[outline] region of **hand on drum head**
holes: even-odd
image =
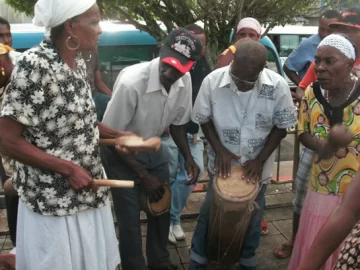
[[[145,191],[149,198],[150,203],[157,202],[162,198],[165,191],[164,187],[160,182],[157,177],[154,176],[150,174],[147,174],[147,175],[143,177],[140,179],[141,183],[143,186]]]
[[[215,162],[215,166],[214,171],[224,178],[228,178],[231,174],[231,161],[234,160],[238,160],[242,157],[240,157],[232,153],[228,150],[226,148],[222,148],[221,150],[216,152]]]
[[[262,172],[264,163],[261,161],[257,159],[253,159],[255,160],[250,160],[248,161],[243,165],[244,169],[243,179],[246,179],[247,183],[248,182],[256,183],[256,181],[261,181],[262,176]]]

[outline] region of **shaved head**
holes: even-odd
[[[243,40],[236,43],[236,51],[234,55],[234,59],[232,63],[230,72],[233,80],[240,91],[248,91],[254,88],[255,83],[258,79],[262,70],[265,68],[267,57],[267,51],[265,47],[260,42],[252,40]]]
[[[236,51],[234,55],[234,63],[236,66],[257,67],[257,66],[264,67],[266,63],[267,59],[267,49],[260,42],[251,40],[245,40],[236,44]]]
[[[251,89],[250,85],[244,85],[244,81],[255,82],[258,78],[260,73],[264,68],[266,64],[267,58],[267,49],[260,42],[252,40],[244,40],[236,43],[236,51],[234,55],[233,62],[231,65],[231,73],[237,78],[236,83],[239,90],[247,90]]]

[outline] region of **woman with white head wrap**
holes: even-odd
[[[247,39],[251,39],[256,41],[260,41],[262,33],[262,28],[260,23],[255,18],[249,17],[247,17],[240,20],[236,28],[236,35],[237,43],[233,44],[227,49],[218,57],[218,61],[215,67],[215,69],[227,66],[232,62],[234,53],[235,53],[238,43],[242,41]]]
[[[120,262],[118,247],[108,196],[108,188],[96,188],[93,179],[104,178],[100,157],[99,138],[115,138],[125,133],[111,129],[97,122],[94,103],[91,97],[91,90],[87,76],[85,62],[81,56],[81,52],[95,49],[101,32],[99,8],[94,0],[38,0],[35,6],[34,24],[46,27],[49,36],[37,46],[23,53],[14,69],[13,76],[4,98],[0,119],[0,152],[14,160],[13,184],[19,195],[20,200],[18,211],[16,262],[16,268],[22,270],[72,270],[95,269],[114,270]]]
[[[324,223],[333,210],[338,207],[355,173],[359,170],[360,158],[360,145],[356,139],[359,135],[360,117],[360,103],[358,99],[360,95],[359,79],[353,75],[352,70],[356,56],[355,47],[344,35],[332,34],[323,39],[319,45],[315,57],[315,69],[318,80],[306,89],[304,99],[302,100],[299,117],[299,140],[306,147],[314,151],[314,160],[312,166],[311,178],[301,214],[299,229],[297,234],[289,268],[289,270],[296,269],[304,259]],[[312,265],[307,264],[304,269],[334,269],[340,249],[337,244],[325,257],[319,255],[322,248],[329,248],[324,245],[317,245],[316,249],[311,248]],[[347,132],[351,131],[350,140],[344,143],[334,138],[336,133],[331,127],[341,124],[337,136],[341,139],[346,137]],[[338,228],[331,233],[335,234]]]

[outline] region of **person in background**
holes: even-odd
[[[200,39],[195,35],[183,28],[179,28],[170,32],[161,49],[159,57],[149,62],[142,63],[127,67],[120,72],[114,86],[114,92],[105,113],[103,122],[113,128],[135,132],[146,139],[156,136],[161,136],[166,128],[169,127],[172,138],[184,157],[186,170],[189,177],[189,187],[198,181],[199,169],[191,154],[185,125],[189,122],[192,106],[192,99],[191,80],[189,72],[201,55],[202,47]],[[147,266],[143,255],[142,240],[140,222],[141,198],[147,197],[152,202],[157,202],[163,197],[165,190],[164,186],[169,183],[169,175],[168,156],[163,146],[158,152],[148,153],[139,153],[134,157],[126,155],[119,155],[112,146],[103,146],[101,155],[104,167],[109,178],[135,180],[136,186],[132,189],[112,189],[115,213],[119,228],[120,244],[120,252],[122,260],[122,270],[168,270],[177,268],[171,261],[167,247],[170,224],[170,213],[167,212],[157,216],[147,213],[147,231],[146,246]]]
[[[318,33],[302,41],[299,45],[288,57],[284,65],[284,72],[288,77],[295,85],[299,85],[300,81],[304,76],[310,65],[314,59],[314,57],[317,47],[322,39],[329,35],[332,31],[329,27],[329,23],[340,21],[340,13],[335,10],[326,10],[320,17],[319,22]]]
[[[189,195],[190,195],[195,185],[188,185],[189,178],[186,172],[184,157],[172,138],[168,132],[162,136],[163,143],[167,147],[169,154],[169,168],[170,176],[169,180],[172,193],[170,213],[171,223],[170,222],[169,241],[176,245],[176,241],[185,239],[185,235],[180,223],[181,214]],[[208,63],[206,59],[206,37],[204,29],[195,24],[185,26],[185,28],[198,37],[202,44],[203,48],[200,59],[196,61],[193,67],[190,71],[192,86],[192,104],[194,104],[196,98],[203,80],[211,71]],[[191,154],[193,158],[200,170],[200,177],[204,170],[204,162],[203,157],[204,145],[202,140],[199,135],[199,125],[191,121],[186,126],[187,136]]]
[[[1,52],[2,54],[0,58],[0,106],[5,93],[6,87],[10,81],[11,74],[18,57],[22,54],[17,52],[11,48],[12,44],[12,35],[10,29],[10,25],[8,21],[1,17],[0,18],[0,34]],[[5,196],[6,205],[7,213],[7,219],[9,228],[10,238],[14,247],[16,247],[16,228],[17,220],[18,198],[17,196]],[[5,180],[11,175],[11,171],[10,167],[0,155],[0,164],[1,180],[4,185]]]
[[[0,254],[0,270],[2,261],[8,269],[13,269],[9,267],[11,266],[15,268],[15,255],[11,253],[16,253],[15,252],[16,242],[16,228],[17,220],[18,196],[10,196],[7,194],[5,194],[5,200],[7,215],[7,219],[10,237],[12,243],[14,248],[10,254]],[[9,54],[13,49],[7,45],[0,43],[0,109],[7,85],[9,84],[11,75],[13,70],[14,66],[10,58]],[[1,156],[0,159],[0,179],[4,188],[6,182],[9,178],[12,172],[8,166],[3,166],[4,162]]]
[[[299,46],[289,55],[284,65],[284,70],[288,77],[298,86],[302,78],[305,74],[309,66],[314,59],[317,47],[322,39],[331,33],[329,26],[330,23],[338,21],[340,18],[339,12],[332,10],[327,10],[320,16],[318,33],[301,42]],[[307,185],[309,181],[313,152],[304,146],[300,154],[298,169],[295,180],[295,198],[293,202],[294,208],[293,216],[292,237],[287,241],[273,250],[273,255],[278,258],[281,259],[287,258],[291,256],[292,251],[299,224],[300,216],[307,189]],[[293,97],[295,99],[299,92],[299,86],[296,91],[296,93],[292,92]]]
[[[208,228],[213,190],[212,187],[215,176],[226,178],[231,174],[231,165],[242,165],[244,169],[244,177],[253,183],[259,181],[261,186],[255,201],[260,208],[253,212],[242,249],[239,263],[242,270],[253,270],[256,266],[256,251],[260,243],[261,223],[265,206],[265,194],[267,186],[271,179],[275,155],[274,151],[286,135],[286,129],[297,124],[296,109],[292,101],[289,87],[285,80],[278,74],[265,68],[267,57],[267,50],[261,43],[253,40],[245,40],[238,44],[231,65],[215,70],[204,79],[194,106],[192,114],[192,120],[200,125],[211,147],[209,151],[209,185],[204,202],[200,209],[198,220],[192,241],[189,270],[207,269]]]
[[[98,121],[102,121],[103,116],[105,112],[107,105],[111,98],[112,92],[108,87],[103,81],[101,75],[99,54],[97,49],[89,52],[85,52],[82,54],[85,61],[87,67],[87,71],[89,79],[89,83],[91,87],[93,99],[94,99],[97,112],[97,117]]]
[[[300,107],[298,131],[300,142],[314,153],[311,165],[311,178],[302,210],[298,232],[295,239],[294,248],[288,270],[295,270],[305,257],[321,228],[334,209],[339,205],[344,194],[348,189],[349,184],[353,181],[353,177],[359,169],[360,156],[357,151],[360,119],[357,115],[356,108],[360,94],[359,80],[352,72],[353,67],[356,57],[354,46],[348,38],[339,34],[332,34],[323,39],[320,43],[315,56],[315,69],[318,80],[308,87]],[[329,130],[336,124],[344,125],[352,134],[352,139],[349,145],[339,148],[329,141]],[[333,270],[340,250],[336,249],[328,259],[322,269],[327,270]]]
[[[346,34],[353,41],[356,48],[356,60],[354,64],[354,73],[360,76],[360,8],[351,8],[341,14],[341,19],[337,22],[332,22],[329,26],[334,32]],[[313,82],[316,81],[315,63],[313,61],[305,75],[301,81],[297,90],[296,97],[297,100],[301,100],[304,94],[305,89]]]
[[[0,17],[0,43],[12,47],[12,38],[11,29],[10,25],[8,21],[2,17]],[[15,64],[18,58],[21,54],[20,52],[15,52],[17,51],[13,50],[9,52],[10,59],[12,60],[13,64]]]
[[[98,122],[89,84],[84,60],[78,55],[83,52],[96,49],[97,42],[102,31],[100,27],[100,12],[95,0],[38,0],[35,5],[34,24],[45,28],[49,35],[38,45],[24,52],[18,60],[4,98],[0,118],[0,152],[11,159],[11,164],[13,169],[12,182],[19,196],[16,243],[16,269],[23,270],[79,270],[101,269],[114,270],[120,262],[118,247],[108,193],[108,188],[96,186],[94,179],[104,179],[100,155],[99,138],[115,139],[124,135],[135,135],[115,130]],[[119,147],[118,152],[129,151]]]
[[[241,19],[237,25],[236,32],[236,39],[237,41],[245,39],[251,39],[256,41],[260,41],[261,37],[262,30],[261,25],[256,19],[249,17]],[[226,66],[227,66],[232,62],[234,54],[236,50],[236,45],[232,45],[227,49],[218,57],[218,61],[214,69],[220,68]]]

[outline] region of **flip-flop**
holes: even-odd
[[[293,247],[293,245],[291,244],[285,243],[283,244],[282,244],[281,248],[278,248],[274,249],[273,254],[276,258],[283,259],[290,257],[292,253]]]

